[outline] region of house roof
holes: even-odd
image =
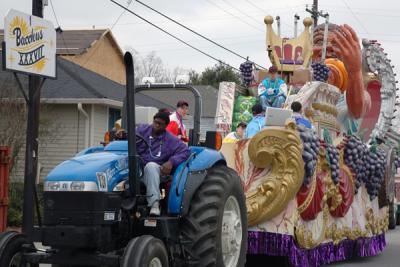
[[[176,105],[179,100],[184,100],[188,102],[190,110],[194,111],[194,97],[192,93],[184,91],[176,90],[174,88],[170,88],[162,91],[147,91],[142,91],[143,94],[166,104],[165,107],[175,109]],[[215,117],[216,113],[218,95],[218,91],[215,87],[209,86],[195,85],[194,87],[198,90],[202,98],[202,117],[207,117],[211,118]]]
[[[104,104],[114,106],[121,106],[126,93],[125,86],[115,82],[65,59],[57,57],[57,80],[46,79],[41,92],[41,97],[43,102],[52,103],[83,103]],[[138,93],[136,96],[136,104],[143,106],[152,106],[160,108],[166,105],[155,98]],[[13,82],[17,85],[11,72],[0,70],[0,80]],[[19,75],[21,82],[26,89],[28,80],[26,75]],[[0,90],[4,89],[0,85]],[[18,89],[18,94],[22,95]],[[0,62],[2,57],[0,54]]]
[[[122,51],[111,32],[109,29],[92,29],[90,30],[63,30],[61,33],[57,31],[57,54],[62,55],[79,55],[85,52],[98,41],[103,37],[108,34],[110,35],[112,40],[122,55]],[[4,41],[4,30],[0,29],[0,42]]]

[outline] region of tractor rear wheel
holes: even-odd
[[[396,213],[394,209],[394,203],[389,203],[389,226],[388,228],[392,230],[396,228]]]
[[[22,266],[27,267],[37,267],[40,265],[36,264],[26,263],[25,265],[21,265],[22,257],[21,253],[23,245],[28,244],[28,242],[25,235],[19,233],[14,231],[5,232],[0,235],[0,266],[5,267],[18,267]]]
[[[130,241],[125,249],[122,260],[121,267],[168,267],[168,254],[164,244],[161,240],[149,235],[142,235],[144,236],[137,237]]]
[[[235,171],[225,166],[217,166],[210,169],[207,175],[192,199],[188,214],[183,220],[182,231],[183,244],[186,256],[186,261],[189,266],[203,267],[212,266],[231,267],[244,266],[246,258],[247,246],[247,220],[246,201],[240,179]]]

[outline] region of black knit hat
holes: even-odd
[[[170,122],[169,114],[170,116],[170,114],[166,112],[159,112],[155,114],[153,118],[154,119],[158,118],[159,119],[164,120],[167,126]]]

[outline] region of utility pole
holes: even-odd
[[[317,27],[318,23],[318,18],[320,17],[324,17],[325,19],[328,15],[327,13],[323,13],[323,11],[319,11],[318,8],[318,0],[313,0],[313,2],[312,9],[309,9],[307,4],[306,9],[306,11],[311,14],[311,18],[312,16],[314,23],[313,21],[313,26],[314,28]]]
[[[306,7],[306,11],[310,13],[312,18],[313,18],[313,27],[315,28],[318,24],[318,18],[320,14],[319,15],[318,6],[318,0],[313,0],[313,4],[311,9],[308,8],[308,4]]]
[[[318,0],[313,0],[313,5],[312,10],[314,17],[313,16],[314,22],[314,26],[315,28],[318,24]]]
[[[32,241],[33,237],[34,213],[34,195],[36,194],[35,190],[36,184],[35,184],[37,172],[38,160],[38,144],[39,120],[40,98],[40,94],[42,82],[43,79],[34,75],[29,75],[29,101],[27,102],[28,110],[27,130],[26,143],[25,162],[24,185],[23,215],[22,232],[27,235],[28,240]],[[43,0],[32,0],[32,15],[43,18]]]

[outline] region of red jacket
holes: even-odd
[[[170,116],[170,122],[167,127],[166,129],[167,131],[181,139],[183,142],[187,143],[189,140],[189,138],[188,138],[185,125],[183,124],[181,116],[176,112],[175,112],[171,115]]]

